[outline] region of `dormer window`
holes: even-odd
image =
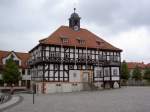
[[[79,44],[84,45],[85,44],[85,40],[79,40]]]
[[[98,46],[103,46],[101,45],[105,42],[98,40],[96,40],[96,42]]]
[[[67,37],[61,37],[61,39],[62,43],[66,43],[65,44],[69,42],[69,41]]]
[[[97,45],[100,45],[100,41],[96,41]]]
[[[84,40],[79,37],[78,36],[77,40],[80,45],[85,45],[85,40]]]

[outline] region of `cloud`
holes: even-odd
[[[68,19],[73,10],[74,6],[78,9],[76,11],[81,17],[81,27],[86,28],[118,47],[122,48],[124,52],[123,53],[123,59],[130,60],[141,61],[145,60],[145,63],[149,59],[150,55],[148,54],[150,47],[149,45],[150,41],[149,36],[150,38],[150,33],[148,32],[150,28],[150,17],[149,13],[150,7],[150,0],[139,0],[141,1],[133,0],[108,0],[110,1],[104,0],[89,0],[91,1],[83,0],[54,0],[56,1],[50,0],[34,0],[0,0],[0,49],[5,50],[29,51],[31,49],[38,43],[38,40],[46,37],[56,30],[59,26],[64,25],[68,25]]]
[[[149,51],[150,47],[149,42],[150,44],[150,40],[149,36],[150,34],[148,30],[144,27],[139,27],[141,28],[132,29],[125,32],[122,32],[117,35],[110,40],[112,43],[119,47],[123,49],[123,59],[126,59],[128,61],[145,61],[145,62],[149,61],[150,57]]]

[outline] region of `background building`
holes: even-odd
[[[78,14],[74,11],[71,15],[69,19],[69,26],[63,26],[59,27],[56,31],[46,38],[39,41],[39,44],[30,51],[31,57],[29,61],[30,67],[31,67],[32,83],[36,84],[37,91],[41,93],[67,92],[78,91],[83,90],[87,90],[105,87],[119,87],[120,83],[120,76],[121,52],[122,50],[113,46],[109,43],[105,41],[91,32],[87,30],[80,27],[80,18]]]
[[[6,62],[9,58],[13,56],[13,59],[18,66],[19,66],[19,70],[21,74],[22,80],[21,79],[18,83],[17,82],[15,86],[27,86],[25,87],[30,88],[30,82],[31,78],[29,66],[27,64],[29,57],[30,56],[29,53],[23,53],[11,51],[0,51],[0,78],[2,78],[1,76],[3,71],[4,65],[5,67]]]

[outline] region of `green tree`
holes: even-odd
[[[147,79],[145,80],[150,81],[150,68],[146,68],[144,74],[143,79]]]
[[[124,60],[121,65],[121,76],[120,74],[121,79],[125,80],[126,82],[128,80],[130,76],[129,73],[128,67],[126,62]]]
[[[2,78],[5,83],[13,85],[11,84],[13,84],[17,83],[21,78],[20,71],[19,73],[19,68],[15,62],[14,61],[12,57],[11,58],[7,60],[3,71]]]
[[[142,78],[142,75],[141,70],[137,65],[133,70],[132,75],[132,79],[139,80],[143,79]]]

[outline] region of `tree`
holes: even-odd
[[[150,82],[150,68],[146,68],[144,74],[143,78]]]
[[[21,79],[21,77],[18,66],[14,61],[12,57],[7,60],[5,65],[4,68],[2,76],[3,81],[8,84],[12,84],[11,85],[16,83],[17,82]]]
[[[141,70],[137,65],[133,70],[132,75],[132,79],[139,80],[143,79],[142,78],[142,75]]]
[[[127,64],[124,60],[121,65],[121,79],[122,79],[127,81],[129,78],[129,72]]]

